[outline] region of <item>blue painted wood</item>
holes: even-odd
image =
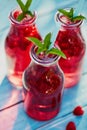
[[[2,125],[1,126],[3,127],[0,127],[1,128],[3,128],[3,130],[6,130],[7,127],[7,130],[19,130],[17,129],[26,130],[33,130],[38,129],[36,130],[42,129],[40,130],[45,130],[46,127],[48,129],[46,130],[51,130],[49,129],[55,130],[59,128],[59,130],[63,130],[69,121],[74,121],[76,124],[78,129],[81,125],[82,128],[82,122],[84,122],[84,127],[83,125],[84,130],[86,130],[87,126],[85,119],[87,118],[87,107],[84,106],[87,106],[87,100],[86,102],[87,97],[87,93],[86,95],[87,89],[86,85],[87,83],[87,75],[84,75],[79,85],[75,87],[69,89],[65,89],[64,92],[62,103],[61,110],[59,114],[53,119],[49,121],[42,122],[38,121],[32,119],[27,116],[24,110],[22,102],[21,104],[20,104],[5,110],[1,112],[0,113],[0,123],[1,125],[4,121],[8,122],[4,125],[6,126]],[[73,110],[76,105],[82,105],[84,107],[85,113],[83,117],[81,118],[75,117],[72,113]],[[6,102],[10,101],[7,97],[7,101],[3,103],[6,104]],[[79,128],[78,130],[80,130]]]
[[[18,90],[18,89],[11,85],[7,78],[8,77],[5,77],[2,82],[0,86],[0,111],[7,107],[8,107],[16,103],[24,100],[23,97],[22,89]]]
[[[4,40],[6,36],[10,26],[10,23],[8,17],[10,11],[17,6],[16,0],[15,1],[9,0],[4,0],[2,1],[0,0],[0,10],[0,58],[0,130],[36,130],[34,129],[41,130],[65,130],[65,127],[67,123],[71,120],[75,122],[77,126],[77,130],[87,130],[87,99],[87,86],[87,50],[86,52],[84,62],[83,71],[81,79],[79,84],[73,88],[67,89],[64,90],[63,98],[60,112],[54,119],[47,121],[43,122],[37,121],[32,119],[27,116],[24,110],[23,105],[24,104],[19,101],[23,101],[23,99],[22,90],[19,90],[13,87],[9,82],[6,77],[6,64],[4,50]],[[43,37],[48,31],[56,31],[56,27],[54,19],[54,15],[56,12],[58,8],[67,7],[76,7],[78,4],[78,0],[69,1],[67,0],[63,0],[63,2],[60,0],[59,1],[53,0],[48,1],[46,0],[37,0],[33,0],[33,4],[31,8],[33,11],[33,9],[37,10],[38,14],[37,25],[40,32]],[[75,106],[76,106],[81,104],[84,108],[85,112],[84,116],[78,118],[73,115],[72,112]],[[85,22],[82,29],[85,41],[87,46],[87,21],[85,21]],[[87,6],[87,0],[85,0],[85,3],[82,12],[87,18],[87,9],[86,4]],[[17,104],[15,104],[19,102],[21,103]],[[3,125],[4,123],[5,121],[5,125]],[[7,108],[9,109],[4,109]]]
[[[22,103],[13,107],[10,108],[2,111],[1,113],[0,111],[0,117],[3,117],[1,118],[0,119],[0,125],[3,120],[3,118],[6,118],[4,119],[7,123],[8,120],[8,123],[4,126],[2,126],[3,130],[5,130],[7,126],[8,129],[6,130],[16,130],[20,128],[22,130],[27,130],[25,129],[32,130],[37,129],[41,127],[42,128],[46,127],[49,128],[55,128],[59,126],[60,130],[62,126],[63,129],[67,123],[67,122],[72,120],[76,123],[78,127],[80,127],[78,123],[80,120],[80,123],[81,123],[81,119],[77,119],[79,118],[73,116],[72,113],[73,110],[75,106],[80,105],[81,105],[85,108],[86,105],[87,107],[87,93],[86,95],[87,91],[87,86],[86,88],[87,80],[87,74],[83,76],[82,77],[81,82],[79,83],[80,84],[74,87],[69,89],[65,89],[64,92],[62,103],[61,109],[59,114],[53,119],[49,121],[43,122],[37,121],[32,119],[27,116],[24,110],[23,105]],[[0,94],[2,94],[1,97],[3,97],[3,95],[6,91],[10,93],[10,92],[12,88],[7,88],[12,86],[9,86],[11,85],[5,87],[4,92],[2,88],[0,91],[1,92]],[[9,94],[10,98],[6,97],[8,98],[5,97],[6,99],[1,99],[2,102],[2,100],[4,101],[4,105],[8,103],[12,98],[14,94],[14,93],[10,95]],[[85,127],[82,128],[84,128],[86,127],[86,123],[84,120],[85,120],[86,116],[85,116],[83,120],[84,123],[85,122]],[[41,126],[45,125],[44,126],[44,127]],[[79,124],[81,125],[83,124],[81,124]],[[87,129],[85,129],[83,129],[85,130]],[[87,116],[87,113],[86,114]],[[46,125],[47,124],[49,125]]]
[[[49,123],[49,124],[44,125],[36,129],[37,130],[47,130],[45,129],[50,130],[66,130],[66,124],[67,126],[68,122],[73,121],[74,122],[76,126],[76,130],[84,130],[82,129],[87,130],[87,122],[86,124],[87,118],[87,107],[84,107],[85,114],[82,116],[74,116],[73,113],[70,113],[70,114],[63,117],[57,120],[53,120],[55,121]]]

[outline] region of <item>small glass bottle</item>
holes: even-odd
[[[74,86],[80,81],[82,70],[83,61],[85,53],[86,47],[81,31],[81,26],[82,22],[81,20],[74,22],[72,22],[63,15],[61,13],[57,13],[56,18],[57,22],[59,21],[61,25],[60,29],[59,30],[56,38],[55,45],[56,45],[63,51],[67,58],[66,59],[60,58],[59,63],[60,66],[64,73],[65,77],[65,83],[64,87],[67,88]]]
[[[7,61],[7,65],[8,69],[7,67],[8,72],[7,76],[10,82],[14,85],[19,88],[22,86],[22,74],[26,67],[27,67],[31,60],[29,54],[30,48],[31,50],[32,43],[26,39],[26,37],[33,36],[39,39],[41,39],[41,37],[37,29],[35,22],[37,18],[36,12],[34,12],[34,17],[31,17],[29,16],[23,19],[22,21],[18,22],[16,19],[16,18],[20,12],[20,9],[16,9],[11,12],[9,17],[11,22],[11,26],[8,34],[5,41],[5,49]]]
[[[48,120],[56,116],[60,109],[61,101],[63,90],[64,79],[63,74],[59,66],[58,65],[58,56],[51,55],[47,56],[47,57],[42,54],[38,56],[37,55],[35,52],[35,48],[34,46],[31,50],[31,58],[32,60],[30,64],[24,72],[23,77],[23,82],[25,97],[24,108],[27,114],[31,117],[37,120]]]

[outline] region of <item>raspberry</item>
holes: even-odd
[[[73,111],[73,114],[77,116],[80,116],[84,114],[84,111],[82,107],[81,106],[77,106]]]
[[[19,11],[15,11],[17,12],[14,12],[14,17],[16,20],[19,14]]]
[[[76,126],[74,122],[73,123],[72,121],[68,123],[66,127],[66,130],[76,130]]]

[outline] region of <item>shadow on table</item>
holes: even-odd
[[[20,90],[16,89],[18,88],[13,87],[11,83],[8,81],[7,77],[5,77],[2,82],[0,86],[0,111],[6,108],[10,107],[18,102],[21,102],[19,101],[23,100],[22,93],[22,89]]]
[[[77,123],[78,125],[81,120],[81,117],[77,119],[77,118],[72,116],[72,112],[73,108],[76,104],[76,100],[78,95],[79,85],[78,83],[78,85],[73,87],[74,88],[66,89],[64,91],[62,103],[61,109],[58,115],[53,119],[47,122],[40,122],[32,119],[27,116],[22,105],[20,109],[19,107],[18,110],[17,117],[16,117],[14,125],[12,130],[19,130],[17,129],[26,130],[34,130],[38,129],[39,130],[39,129],[43,130],[48,129],[46,130],[51,130],[51,126],[52,128],[56,128],[54,130],[58,129],[58,126],[60,126],[60,130],[64,130],[62,129],[63,127],[61,126],[65,126],[70,119],[76,121],[74,120],[78,120]],[[60,117],[63,120],[59,121]],[[55,123],[56,120],[58,124],[56,124]],[[54,122],[54,124],[51,125],[52,122]],[[46,127],[42,127],[40,126],[45,126],[46,124]],[[71,115],[69,116],[66,115]],[[63,118],[66,117],[65,119]],[[57,125],[57,127],[56,126]]]
[[[34,128],[36,129],[39,124],[40,126],[40,122],[38,121],[33,120],[33,119],[28,117],[24,110],[23,105],[22,89],[20,90],[12,86],[12,84],[8,81],[7,77],[5,77],[2,82],[1,84],[0,91],[0,111],[1,111],[8,114],[9,116],[9,118],[7,122],[10,121],[10,122],[6,124],[6,127],[9,123],[10,124],[9,126],[9,130],[34,130]],[[43,124],[46,122],[41,122],[41,124]],[[6,110],[6,112],[3,111]],[[7,121],[7,118],[6,119]]]
[[[24,108],[22,103],[19,107],[18,105],[17,114],[14,120],[14,124],[12,129],[10,130],[37,130],[35,129],[47,123],[48,122],[50,121],[38,121],[31,118],[25,113]]]
[[[23,103],[17,104],[14,106],[10,108],[13,109],[11,113],[12,113],[12,122],[11,129],[8,130],[37,130],[35,129],[39,127],[43,128],[40,126],[45,126],[45,124],[48,124],[48,127],[50,123],[54,122],[54,127],[53,125],[54,129],[57,124],[57,129],[59,125],[57,123],[55,126],[56,120],[59,124],[60,122],[60,129],[64,123],[65,126],[67,122],[68,121],[72,119],[73,121],[77,120],[77,123],[81,122],[81,118],[78,119],[72,116],[70,117],[68,117],[68,115],[72,115],[72,111],[75,106],[79,104],[82,96],[82,93],[81,93],[84,87],[84,85],[82,82],[81,84],[77,84],[79,85],[73,87],[69,89],[66,89],[64,90],[62,102],[61,109],[58,115],[53,119],[51,121],[43,122],[36,121],[28,117],[25,112],[23,107]],[[9,104],[10,105],[15,102],[20,100],[21,91],[16,89],[17,88],[12,87],[12,86],[7,79],[7,78],[6,76],[3,80],[3,81],[1,85],[0,95],[2,99],[0,99],[1,100],[4,102],[0,102],[0,108],[5,107]],[[67,117],[67,121],[66,118],[64,119],[66,120],[65,123],[61,121],[63,121],[64,120],[59,121],[60,118],[63,119],[65,118],[63,117]],[[82,85],[83,87],[83,88],[81,87]],[[49,129],[47,130],[52,130],[50,129]],[[81,103],[83,103],[82,101]],[[50,128],[49,126],[48,128]]]

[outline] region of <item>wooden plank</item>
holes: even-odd
[[[65,130],[67,125],[70,121],[73,121],[74,122],[76,126],[76,130],[82,130],[82,129],[86,130],[87,128],[87,106],[85,107],[84,108],[84,115],[82,116],[74,116],[73,113],[71,113],[59,119],[53,121],[38,128],[35,130],[47,130],[45,129],[50,130]]]
[[[76,125],[78,130],[80,130],[80,128],[84,128],[82,129],[86,130],[87,126],[87,107],[84,107],[85,114],[81,117],[77,117],[72,114],[73,113],[67,114],[64,116],[63,116],[60,118],[55,119],[55,118],[52,120],[44,122],[37,121],[32,119],[27,116],[23,109],[23,104],[20,104],[20,106],[16,106],[4,111],[0,113],[0,129],[3,130],[20,130],[18,129],[25,130],[52,130],[50,129],[55,130],[65,130],[65,128],[68,122],[71,121],[75,122]],[[5,125],[3,125],[4,123],[5,121]]]
[[[3,130],[16,130],[20,129],[21,130],[26,130],[24,129],[29,130],[33,130],[37,128],[39,126],[41,126],[41,124],[45,124],[45,122],[42,122],[36,121],[28,117],[25,112],[23,108],[23,104],[19,104],[21,105],[17,105],[9,109],[5,110],[2,112],[0,112],[0,129]],[[4,122],[6,122],[5,125],[4,124],[3,126]]]
[[[0,128],[3,128],[3,130],[14,130],[12,129],[17,130],[19,129],[24,130],[34,130],[41,127],[42,126],[46,124],[54,122],[55,125],[55,121],[59,122],[61,118],[65,117],[66,121],[70,121],[68,120],[71,119],[75,120],[76,123],[78,120],[74,118],[73,119],[73,115],[72,117],[71,115],[69,119],[67,115],[70,115],[72,112],[75,106],[79,105],[86,106],[87,106],[87,100],[86,102],[87,96],[87,86],[86,88],[87,80],[87,75],[83,75],[85,76],[82,76],[82,80],[81,80],[80,84],[74,87],[69,89],[65,89],[64,92],[61,108],[60,113],[53,119],[49,121],[42,122],[34,120],[28,117],[25,112],[23,107],[23,103],[21,103],[18,105],[16,105],[6,110],[1,111],[0,114],[0,124],[1,124],[5,121],[6,123],[4,127],[2,124]],[[8,101],[9,103],[9,99],[7,99],[7,103]],[[65,127],[65,125],[66,123],[63,122]],[[87,117],[84,117],[84,121],[85,119]],[[62,122],[60,123],[61,125],[62,127]],[[4,106],[5,104],[6,102],[4,102]],[[1,92],[4,93],[4,91]],[[84,122],[86,123],[85,120]],[[57,123],[56,125],[58,126]],[[85,125],[86,127],[86,124]]]
[[[65,126],[67,121],[70,119],[74,120],[77,124],[78,122],[78,120],[71,114],[70,114],[75,106],[79,104],[83,106],[86,106],[87,104],[87,100],[86,102],[87,96],[86,91],[87,93],[87,86],[86,88],[87,82],[87,56],[86,58],[87,52],[86,53],[84,63],[83,74],[80,83],[76,86],[72,88],[68,89],[65,89],[64,92],[61,109],[60,113],[53,119],[49,121],[43,122],[36,121],[28,117],[24,111],[23,107],[23,103],[21,103],[18,105],[16,105],[16,102],[17,103],[23,100],[22,91],[15,88],[9,83],[6,77],[5,72],[6,67],[4,53],[3,49],[4,47],[4,40],[6,35],[9,28],[9,24],[8,15],[11,10],[17,5],[16,1],[8,0],[3,0],[3,3],[1,0],[0,2],[2,6],[0,8],[0,14],[1,18],[0,23],[1,24],[0,29],[0,73],[0,78],[1,82],[0,87],[0,130],[34,130],[38,128],[39,128],[42,130],[42,128],[45,130],[44,128],[52,130],[51,129],[51,128],[56,129],[54,130],[59,129],[59,124],[60,126],[60,130],[63,130],[64,126]],[[38,27],[43,37],[47,31],[48,31],[56,29],[56,28],[54,21],[53,22],[54,14],[57,8],[71,6],[75,6],[75,0],[73,2],[65,0],[63,1],[64,2],[60,1],[60,4],[55,1],[54,0],[50,0],[51,5],[50,6],[48,11],[48,6],[44,8],[43,4],[38,6],[35,5],[31,8],[35,7],[39,13],[39,17],[40,16],[37,22]],[[86,130],[87,128],[86,119],[87,121],[87,113],[86,113],[78,126],[78,130],[82,129]],[[87,22],[86,22],[83,30],[85,38],[87,37]],[[87,12],[86,4],[84,5],[84,9],[82,12],[87,16],[86,12]],[[44,0],[42,1],[38,0],[38,2],[44,2],[46,3],[48,1]],[[49,20],[50,22],[50,28],[46,28],[49,24]],[[4,109],[8,107],[11,107],[8,109]],[[45,20],[47,22],[44,24]],[[85,113],[87,110],[87,109],[85,109]],[[47,126],[45,127],[42,126],[44,125],[45,126],[45,125]],[[45,124],[51,123],[48,125]],[[43,11],[42,12],[40,12],[41,10]],[[35,1],[36,0],[32,1],[35,2]],[[43,8],[43,10],[42,10],[42,6]],[[15,106],[11,106],[14,105],[15,104]],[[65,117],[65,118],[62,117],[66,116]],[[64,120],[64,122],[61,121]],[[43,19],[42,17],[43,14]],[[2,80],[1,78],[2,76]],[[53,124],[53,128],[52,126]]]
[[[23,99],[22,90],[19,90],[11,85],[7,78],[8,77],[5,77],[2,82],[0,88],[0,110],[1,110],[14,104],[18,102],[23,101]]]

